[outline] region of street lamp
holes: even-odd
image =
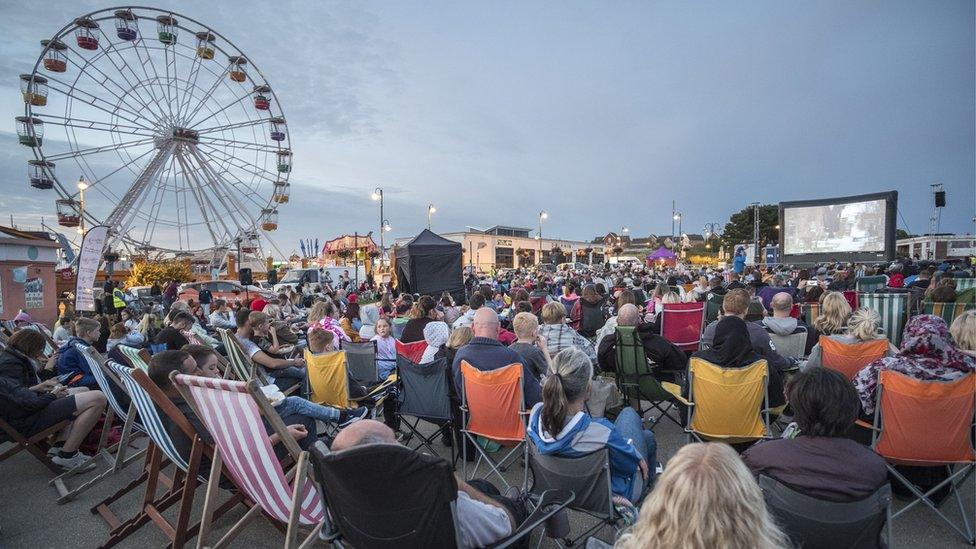
[[[380,202],[380,221],[381,219],[380,229],[381,251],[380,249],[381,265],[381,269],[385,267],[385,246],[384,233],[389,230],[389,225],[384,216],[384,210],[383,189],[378,187],[377,187],[371,195],[372,200]]]
[[[432,203],[429,203],[427,207],[427,227],[429,231],[431,228],[431,217],[433,213],[436,213],[436,209]]]
[[[79,190],[79,226],[77,230],[79,234],[84,235],[85,230],[84,227],[84,191],[90,187],[83,174],[79,179],[77,186]]]
[[[544,210],[539,212],[539,232],[537,238],[539,242],[537,264],[541,264],[542,254],[541,256],[542,248],[542,236],[543,234],[542,229],[543,225],[543,221],[548,218],[548,213]]]
[[[679,212],[673,214],[673,221],[676,221],[678,225],[678,235],[680,235],[682,231],[681,228],[682,214]],[[672,226],[672,231],[674,228],[674,226]]]

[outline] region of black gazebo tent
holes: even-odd
[[[428,230],[424,230],[406,245],[396,250],[396,274],[399,290],[403,292],[429,295],[438,298],[442,292],[447,291],[453,296],[456,302],[460,303],[464,301],[464,289],[461,268],[463,249],[461,244],[444,238]]]

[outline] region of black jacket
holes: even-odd
[[[21,353],[13,349],[0,350],[0,414],[7,420],[15,424],[17,420],[33,416],[57,398],[49,393],[36,393],[29,388],[40,383],[31,360]]]
[[[580,313],[580,320],[578,332],[585,337],[594,337],[596,333],[604,324],[606,320],[606,316],[604,310],[605,299],[601,299],[594,303],[589,302],[581,297],[578,302]]]
[[[663,337],[653,333],[653,325],[649,323],[642,323],[637,326],[637,333],[641,338],[644,348],[646,357],[657,365],[656,371],[682,371],[686,369],[687,363],[687,356],[683,351]],[[598,364],[602,371],[611,372],[616,372],[616,336],[603,338],[598,349]]]

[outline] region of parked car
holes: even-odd
[[[336,287],[343,272],[348,271],[353,282],[357,280],[356,269],[352,267],[326,267],[324,268],[306,268],[290,269],[274,287],[274,291],[281,292],[287,287],[294,289],[299,283],[310,285],[322,284],[326,277],[327,272],[333,286]],[[359,282],[365,281],[366,274],[364,265],[358,267],[359,274],[358,278]]]
[[[234,281],[219,280],[215,281],[203,281],[184,284],[177,298],[184,301],[190,299],[198,301],[199,290],[204,287],[210,290],[214,299],[224,299],[229,302],[239,302],[249,298],[253,299],[259,296],[267,300],[276,297],[275,293],[254,285],[244,286]]]

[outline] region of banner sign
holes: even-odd
[[[96,275],[101,259],[105,242],[108,232],[108,226],[94,226],[86,232],[84,236],[78,260],[75,299],[75,307],[77,311],[95,311],[94,288]]]
[[[25,310],[30,309],[41,309],[44,307],[43,290],[43,282],[41,278],[28,278],[25,282],[24,286],[25,296]]]

